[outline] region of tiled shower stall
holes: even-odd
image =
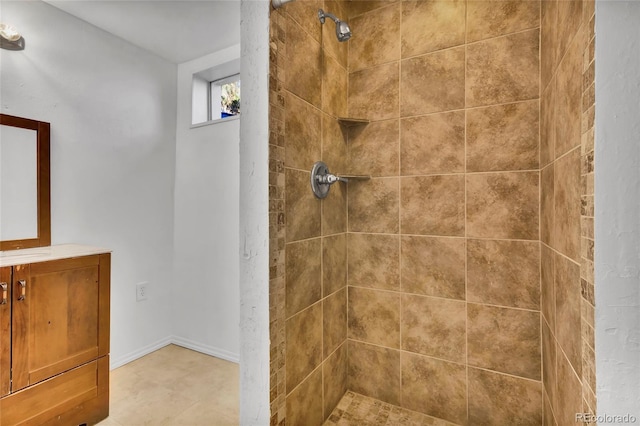
[[[594,1],[361,1],[295,0],[270,13],[270,253],[271,407],[272,425],[322,425],[347,391],[460,425],[504,424],[567,425],[575,422],[575,412],[595,412],[593,237]],[[370,180],[334,183],[327,198],[319,201],[310,190],[310,169],[320,159],[335,173],[372,176]],[[321,26],[316,13],[321,8],[348,22],[354,34],[348,42],[338,43],[332,21]],[[365,119],[368,123],[353,123],[347,119]]]

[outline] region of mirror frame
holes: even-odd
[[[4,125],[26,129],[35,130],[37,134],[37,160],[36,164],[37,170],[37,237],[30,239],[8,240],[0,241],[0,251],[47,246],[51,244],[50,192],[50,123],[3,114],[0,114],[0,125]]]

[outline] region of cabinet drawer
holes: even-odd
[[[99,399],[107,401],[106,409],[108,413],[108,357],[104,357],[91,362],[10,395],[0,400],[0,425],[39,425],[82,405]]]

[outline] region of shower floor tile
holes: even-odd
[[[430,425],[437,426],[454,426],[454,424],[413,411],[389,404],[379,400],[361,395],[351,391],[347,391],[334,410],[325,422],[323,426],[398,426],[396,425],[417,426]]]

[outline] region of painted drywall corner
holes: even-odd
[[[602,416],[634,416],[640,423],[640,119],[640,55],[640,1],[596,1],[596,55],[595,188],[595,315],[597,414],[605,421],[598,423],[611,423]]]
[[[269,236],[268,209],[268,87],[269,53],[269,1],[241,0],[241,68],[242,90],[242,117],[240,127],[240,285],[241,292],[240,323],[240,424],[246,426],[268,425],[270,417],[269,394]]]

